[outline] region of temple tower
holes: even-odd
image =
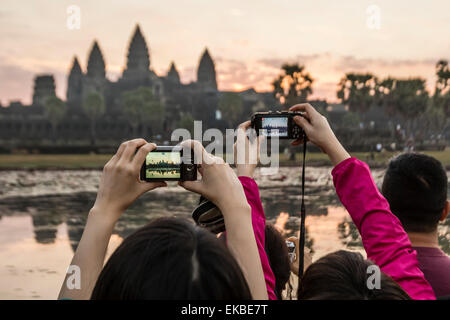
[[[140,29],[139,25],[137,25],[133,36],[130,43],[127,56],[127,64],[126,68],[123,73],[123,78],[127,80],[142,81],[148,79],[150,75],[150,60],[148,47],[144,37]]]
[[[174,62],[172,62],[169,69],[167,76],[167,79],[172,83],[176,84],[180,84],[180,78],[179,74],[177,70]]]
[[[83,74],[77,57],[75,57],[70,71],[68,79],[67,92],[67,101],[70,106],[78,106],[81,104],[82,94],[82,90]]]
[[[217,91],[217,86],[215,66],[214,62],[211,57],[207,48],[206,48],[200,60],[200,61],[197,73],[197,83],[203,87],[207,88],[211,88]]]
[[[106,75],[104,58],[97,41],[95,41],[90,52],[87,65],[87,73],[84,79],[83,84],[83,95],[87,94],[92,91],[95,91],[104,94],[106,83],[107,83],[105,73]]]
[[[55,90],[55,81],[53,75],[44,75],[40,76],[36,76],[34,82],[33,105],[39,105],[43,106],[45,103],[47,98],[56,95]]]
[[[90,52],[88,60],[87,69],[87,77],[91,78],[92,79],[104,79],[105,77],[105,64],[103,56],[97,41],[94,41],[94,43]]]

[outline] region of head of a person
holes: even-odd
[[[408,295],[397,283],[384,273],[380,271],[379,285],[378,286],[375,279],[368,279],[376,273],[373,268],[374,264],[369,260],[365,260],[361,254],[348,251],[341,250],[329,254],[321,258],[309,266],[305,272],[301,281],[298,293],[299,299],[306,300],[407,300],[411,298]],[[370,281],[371,286],[367,285]]]
[[[446,172],[441,163],[434,158],[423,154],[415,153],[406,153],[398,156],[391,160],[387,169],[382,186],[382,193],[389,203],[391,211],[398,217],[407,232],[429,233],[435,231],[439,222],[445,220],[450,206],[447,200],[447,177]]]
[[[269,262],[271,268],[275,278],[275,294],[280,301],[282,298],[282,291],[286,288],[286,289],[290,289],[289,280],[291,272],[290,265],[290,261],[286,244],[285,240],[279,231],[271,224],[267,224],[265,228],[265,249]],[[288,283],[289,288],[285,287]]]
[[[211,299],[215,300],[228,299],[251,299],[251,295],[248,285],[238,264],[223,242],[218,240],[211,232],[196,226],[187,220],[174,218],[160,218],[141,228],[126,238],[110,257],[100,274],[92,294],[92,299],[113,299],[117,300],[140,299],[180,299],[194,300]]]

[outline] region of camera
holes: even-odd
[[[149,152],[142,166],[140,174],[140,179],[147,182],[158,181],[192,181],[197,180],[197,166],[194,162],[194,154],[192,149],[187,155],[183,155],[183,147],[179,146],[158,146],[155,150]]]
[[[267,112],[258,112],[253,115],[251,120],[252,126],[256,131],[257,135],[264,136],[268,138],[277,137],[280,139],[298,139],[303,137],[304,133],[303,129],[296,124],[293,119],[296,116],[304,116],[299,112],[277,111],[269,111]]]
[[[296,247],[294,242],[287,240],[285,242],[288,249],[288,255],[291,262],[291,263],[295,261],[296,259]]]

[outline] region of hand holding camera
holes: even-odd
[[[245,176],[253,178],[255,170],[259,162],[260,142],[263,137],[261,136],[256,136],[254,131],[252,132],[248,132],[252,124],[251,121],[247,121],[239,125],[237,132],[237,139],[234,145],[234,163],[236,164],[237,174],[239,176]]]
[[[302,111],[302,116],[294,116],[293,121],[303,129],[309,141],[310,141],[320,148],[323,152],[327,154],[332,162],[333,166],[350,157],[350,156],[340,143],[334,134],[326,118],[318,112],[308,103],[294,105],[288,110],[293,111]],[[301,138],[294,141],[291,145],[300,145],[304,140]]]
[[[182,143],[183,146],[188,145],[194,150],[195,157],[202,160],[198,170],[202,176],[202,180],[192,181],[184,181],[178,183],[184,188],[202,195],[214,203],[225,215],[225,211],[236,208],[247,208],[249,207],[241,184],[234,172],[226,162],[221,158],[216,157],[208,153],[199,141],[189,140]]]
[[[104,215],[107,220],[114,223],[119,219],[121,214],[142,194],[153,189],[166,186],[166,182],[144,182],[139,179],[139,171],[147,154],[156,148],[156,144],[148,143],[143,139],[135,139],[121,144],[117,152],[105,166],[102,174],[97,197],[92,212]]]

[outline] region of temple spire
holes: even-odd
[[[87,76],[90,78],[105,78],[105,64],[103,56],[97,41],[94,41],[94,43],[90,52],[88,60],[87,69]]]
[[[208,49],[206,48],[200,60],[200,61],[197,73],[197,80],[198,84],[205,85],[209,87],[211,87],[217,90],[217,86],[215,66],[214,62],[209,53]]]
[[[73,62],[69,75],[68,79],[67,92],[67,101],[76,103],[80,102],[82,95],[82,88],[83,74],[77,57],[75,55]]]
[[[175,83],[180,83],[180,78],[179,74],[177,70],[174,62],[172,62],[169,69],[167,76],[167,78],[171,81]]]
[[[131,40],[128,51],[127,60],[127,65],[126,69],[124,73],[148,73],[150,66],[150,59],[148,47],[145,39],[142,33],[139,25],[136,25],[135,31]]]

